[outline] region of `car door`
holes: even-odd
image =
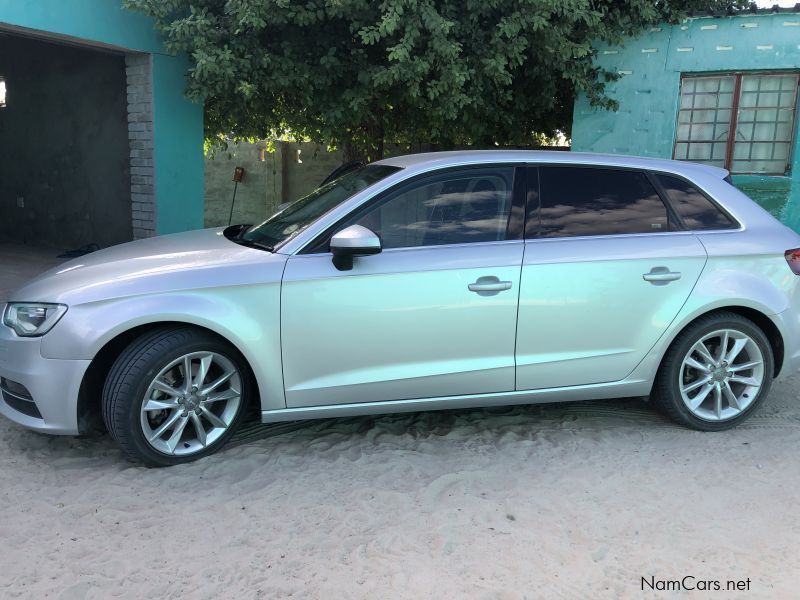
[[[678,230],[678,218],[658,194],[648,173],[632,170],[565,165],[529,168],[529,217],[526,227],[526,244],[522,273],[516,358],[518,390],[537,389],[618,381],[630,374],[669,326],[687,299],[706,262],[707,255],[700,241],[690,232]]]
[[[437,172],[406,182],[366,202],[359,210],[329,231],[337,231],[356,223],[379,234],[383,250],[377,255],[355,258],[352,270],[339,271],[334,265],[325,239],[309,244],[308,249],[289,258],[282,282],[281,328],[284,381],[287,407],[298,407],[397,400],[514,390],[514,351],[518,292],[523,250],[524,176],[520,177],[515,191],[513,166],[484,166]]]

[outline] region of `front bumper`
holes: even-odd
[[[44,433],[70,435],[79,434],[77,407],[80,387],[84,375],[91,361],[87,360],[44,359],[41,354],[41,338],[25,338],[19,337],[7,327],[0,325],[0,377],[23,386],[27,389],[41,417],[41,419],[16,409],[3,398],[4,394],[0,390],[0,414],[24,427]]]

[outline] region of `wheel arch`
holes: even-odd
[[[755,323],[765,334],[770,344],[773,354],[774,364],[773,373],[773,377],[777,377],[781,371],[785,356],[785,349],[783,336],[778,328],[772,320],[765,314],[755,309],[741,306],[732,306],[723,310],[735,313]]]
[[[257,403],[261,396],[258,379],[249,360],[239,348],[222,334],[207,327],[191,322],[168,320],[133,326],[118,333],[101,347],[96,353],[85,372],[80,385],[77,404],[77,419],[79,432],[84,433],[100,428],[105,429],[101,414],[102,390],[112,365],[120,355],[134,340],[155,329],[167,327],[190,327],[211,334],[230,346],[239,354],[247,370],[255,391],[254,401]]]
[[[763,331],[770,344],[774,360],[773,377],[777,377],[781,371],[785,355],[785,348],[783,336],[780,330],[771,318],[764,312],[755,308],[736,304],[718,306],[695,315],[676,330],[669,340],[664,346],[658,361],[659,368],[670,348],[681,333],[700,319],[716,313],[731,312],[739,315],[751,321]]]

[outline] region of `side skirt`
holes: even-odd
[[[261,417],[262,423],[270,423],[301,420],[410,412],[475,408],[515,405],[646,396],[650,394],[652,382],[644,380],[626,380],[619,382],[534,390],[516,391],[493,394],[481,394],[363,403],[342,404],[292,408],[262,411]]]

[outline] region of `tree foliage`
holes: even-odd
[[[403,143],[468,144],[529,144],[535,135],[569,130],[574,93],[585,92],[593,104],[614,109],[614,102],[604,95],[604,84],[615,76],[601,71],[593,64],[593,41],[616,43],[661,22],[674,22],[698,10],[724,10],[728,3],[716,0],[124,0],[127,7],[154,17],[169,50],[189,54],[188,95],[205,103],[207,135],[262,137],[289,131],[297,136],[347,148],[350,156],[380,157],[384,140]]]

